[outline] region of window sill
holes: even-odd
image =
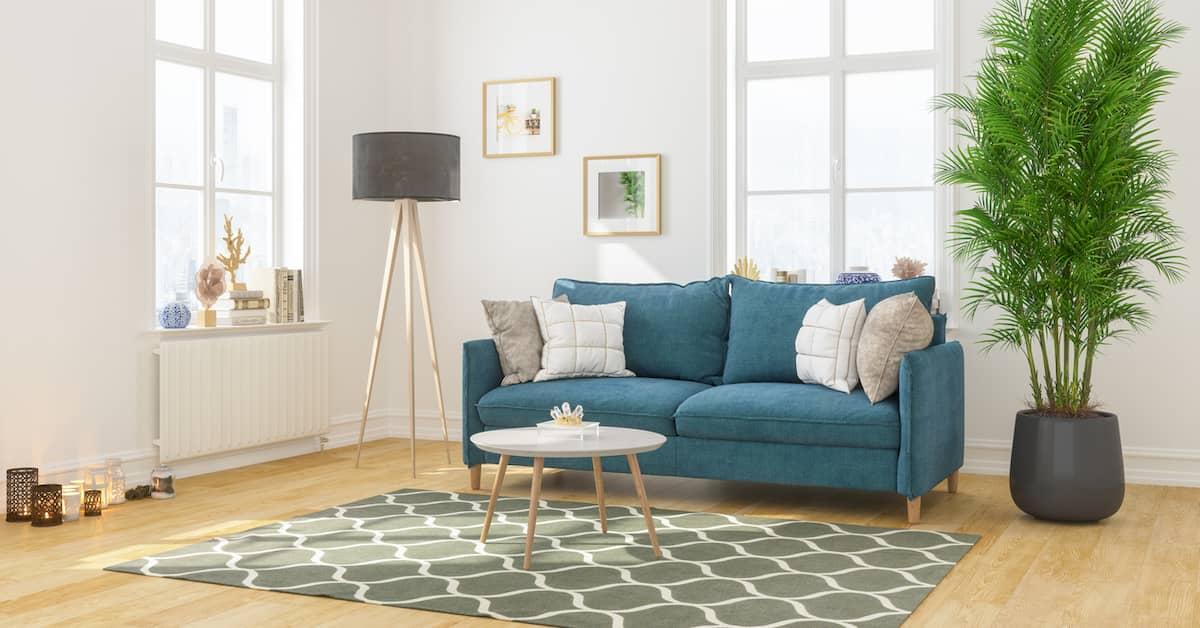
[[[322,330],[332,322],[327,320],[314,320],[294,323],[276,323],[253,325],[205,327],[191,326],[179,329],[155,328],[144,333],[156,336],[162,339],[173,338],[195,338],[290,333]]]

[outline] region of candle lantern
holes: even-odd
[[[116,458],[111,458],[106,460],[107,473],[108,479],[108,490],[106,504],[111,505],[120,504],[125,502],[126,482],[121,460]]]
[[[151,475],[151,497],[155,499],[169,499],[175,497],[175,491],[173,485],[174,478],[173,473],[169,467],[165,465],[159,465],[153,471]]]
[[[98,490],[101,494],[101,502],[103,506],[108,504],[107,498],[108,494],[108,467],[104,464],[94,464],[86,467],[84,475],[84,488],[90,490]]]
[[[83,515],[89,517],[96,516],[100,516],[102,512],[102,491],[97,489],[90,489],[85,492],[83,500]]]
[[[63,521],[75,521],[79,519],[81,506],[82,494],[74,485],[64,485],[62,489],[62,511]]]
[[[9,468],[6,473],[7,484],[6,501],[6,521],[11,522],[29,521],[31,516],[31,504],[32,492],[38,481],[38,468]]]
[[[62,521],[62,486],[58,484],[39,484],[33,489],[32,498],[32,510],[31,514],[33,527],[45,527],[61,525]]]

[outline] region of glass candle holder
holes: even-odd
[[[159,465],[153,471],[151,475],[151,497],[155,499],[169,499],[175,497],[175,491],[173,487],[173,482],[174,478],[172,470],[167,465]]]
[[[90,489],[85,491],[83,501],[83,515],[89,517],[102,515],[102,491],[98,489]]]
[[[94,464],[86,467],[84,475],[84,485],[86,490],[100,490],[102,506],[107,506],[108,480],[108,467],[103,464]]]
[[[62,486],[58,484],[39,484],[33,489],[32,498],[31,524],[36,527],[45,527],[61,525],[62,521]]]
[[[112,505],[121,504],[125,502],[126,481],[121,459],[111,458],[106,460],[107,474],[108,478],[107,495],[107,504]]]
[[[75,521],[79,519],[80,515],[82,496],[81,492],[72,485],[64,485],[62,489],[62,515],[63,521]]]
[[[27,467],[8,469],[6,473],[7,486],[6,499],[6,522],[18,522],[29,521],[31,517],[31,505],[32,493],[38,482],[38,468]]]

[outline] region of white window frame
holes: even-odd
[[[854,73],[933,69],[936,93],[953,91],[956,86],[954,1],[935,0],[935,45],[932,51],[900,52],[847,56],[845,52],[845,4],[840,0],[830,0],[830,56],[823,58],[752,62],[746,60],[746,0],[717,0],[713,13],[714,53],[713,58],[714,160],[714,247],[725,248],[726,256],[713,256],[723,266],[714,272],[727,272],[732,260],[746,255],[746,205],[750,195],[797,194],[828,194],[830,206],[830,273],[845,267],[845,201],[847,192],[898,191],[933,191],[935,207],[935,243],[943,243],[955,209],[955,188],[939,185],[896,187],[846,188],[844,175],[845,123],[845,75]],[[746,87],[749,80],[826,76],[830,77],[830,184],[824,189],[747,191],[746,182]],[[941,311],[954,315],[957,276],[944,246],[936,246],[930,270],[937,276]],[[936,157],[955,144],[955,136],[947,114],[936,113],[934,147]]]

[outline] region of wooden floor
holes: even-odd
[[[367,444],[362,469],[354,470],[352,447],[177,481],[179,495],[175,500],[132,502],[107,510],[102,517],[37,530],[26,524],[0,524],[0,625],[250,626],[283,625],[480,626],[499,622],[319,598],[105,572],[103,566],[403,487],[469,491],[467,473],[460,464],[446,465],[440,442],[423,442],[418,449],[423,471],[417,481],[408,477],[407,441],[385,440]],[[959,494],[947,495],[943,485],[924,498],[922,528],[977,533],[983,538],[910,618],[909,626],[1192,626],[1200,624],[1200,489],[1130,485],[1123,510],[1114,518],[1097,525],[1048,524],[1022,515],[1010,501],[1004,477],[963,475]],[[648,476],[647,485],[652,504],[662,507],[897,527],[905,527],[903,498],[893,495]],[[542,497],[586,501],[595,498],[590,472],[546,471]],[[609,503],[636,504],[637,498],[628,475],[606,474]],[[530,469],[514,466],[507,474],[505,495],[528,495]],[[493,467],[484,472],[484,489],[491,485]]]

